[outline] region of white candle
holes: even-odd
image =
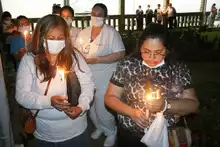
[[[64,87],[64,97],[66,97],[66,86],[67,88],[66,84],[65,75],[65,71],[60,69],[59,68],[58,66],[57,69],[57,70],[61,77],[62,82]]]
[[[27,52],[27,37],[28,31],[26,30],[22,33],[24,34],[25,42],[25,49]]]

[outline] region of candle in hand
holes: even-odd
[[[27,37],[28,31],[26,29],[23,33],[24,34],[25,44],[25,48],[27,52]]]
[[[64,97],[66,97],[66,84],[65,75],[65,71],[63,69],[59,69],[59,67],[57,67],[57,71],[61,77],[61,79],[64,85]]]

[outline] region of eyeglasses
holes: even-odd
[[[149,50],[141,50],[141,54],[145,54],[150,56],[147,58],[152,58],[153,55],[153,59],[159,58],[159,57],[167,55],[165,54],[165,50],[163,49],[161,50],[157,50],[159,51],[152,52]]]

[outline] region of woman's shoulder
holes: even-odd
[[[165,61],[168,63],[166,63],[171,69],[178,70],[188,70],[189,69],[187,64],[185,62],[181,61]]]
[[[123,65],[124,66],[139,66],[141,62],[141,60],[136,58],[132,56],[128,56],[124,57],[121,61],[120,59],[119,64]]]
[[[30,63],[33,62],[34,62],[34,55],[31,53],[29,52],[25,54],[24,55],[22,58],[22,60],[26,60],[25,61]]]

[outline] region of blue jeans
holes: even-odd
[[[83,132],[83,133],[78,136],[75,137],[69,140],[62,142],[52,143],[54,142],[49,142],[37,139],[36,140],[37,147],[89,147],[93,146],[91,145],[87,129]]]

